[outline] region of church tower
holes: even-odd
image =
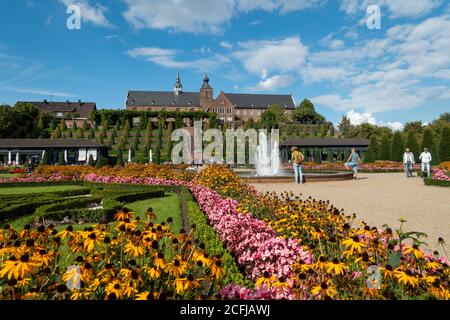
[[[200,90],[200,105],[204,111],[206,111],[212,107],[213,103],[213,89],[209,84],[209,79],[207,74],[206,73],[204,78],[202,86]]]
[[[176,83],[174,87],[174,94],[177,95],[181,95],[183,92],[183,87],[180,78],[179,69],[177,72],[177,76]]]

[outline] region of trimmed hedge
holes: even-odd
[[[446,187],[450,187],[450,181],[440,180],[436,180],[431,178],[427,178],[423,180],[426,186],[431,186]]]
[[[60,199],[53,197],[41,199],[40,200],[34,199],[30,202],[27,202],[15,204],[1,210],[0,211],[0,222],[4,222],[12,219],[16,219],[25,216],[34,214],[37,208],[41,206],[46,205],[57,202],[63,201],[65,199]]]
[[[178,186],[159,186],[136,184],[115,184],[101,183],[85,181],[83,185],[94,191],[99,190],[106,192],[112,192],[123,191],[132,192],[136,191],[138,192],[147,191],[151,192],[156,191],[162,191],[172,193],[179,193],[182,187]]]
[[[52,186],[73,185],[83,185],[83,181],[44,181],[42,182],[4,182],[0,183],[0,188],[25,187],[35,187]]]
[[[187,190],[183,190],[182,194],[186,199],[188,210],[190,223],[195,226],[195,237],[200,243],[204,243],[206,252],[211,256],[218,256],[222,257],[223,263],[223,267],[225,271],[225,276],[223,279],[223,285],[236,284],[249,287],[253,287],[253,282],[245,278],[236,263],[235,259],[228,250],[224,248],[223,244],[215,230],[208,224],[207,218],[190,195]]]
[[[35,212],[35,216],[39,218],[42,217],[53,218],[52,214],[59,217],[61,212],[69,211],[75,209],[84,209],[88,205],[94,203],[100,203],[102,199],[99,197],[87,197],[85,198],[71,199],[60,202],[42,206],[38,208]]]

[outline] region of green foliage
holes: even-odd
[[[433,186],[442,187],[446,187],[450,188],[450,181],[442,180],[436,180],[432,178],[428,178],[424,179],[425,186]]]
[[[158,123],[157,140],[157,146],[155,152],[155,160],[154,158],[155,163],[160,164],[161,164],[161,155],[162,147],[163,141],[162,143],[163,127],[163,119],[159,119]]]
[[[314,162],[319,164],[323,162],[322,161],[321,157],[322,157],[321,153],[321,149],[316,149],[318,148],[314,149]]]
[[[72,123],[72,130],[74,131],[78,130],[78,126],[76,121],[74,120]]]
[[[0,139],[23,138],[37,138],[42,134],[41,130],[37,126],[38,122],[36,120],[40,112],[32,105],[28,103],[17,103],[13,108],[8,105],[0,105]]]
[[[408,133],[411,132],[418,133],[422,133],[424,132],[424,128],[422,122],[420,121],[415,121],[411,122],[407,122],[405,125],[403,130]]]
[[[382,138],[380,146],[379,154],[378,159],[381,160],[390,160],[390,157],[391,145],[389,137],[386,135],[385,134]]]
[[[406,148],[409,148],[410,150],[415,156],[417,158],[420,153],[420,150],[418,142],[415,134],[414,131],[409,131],[408,133],[406,145]]]
[[[378,139],[374,134],[371,138],[369,148],[367,154],[366,152],[365,161],[367,163],[374,163],[378,158],[380,154],[380,149]]]
[[[125,162],[124,161],[122,153],[122,150],[119,150],[117,154],[117,160],[116,165],[120,166],[124,166]]]
[[[306,99],[305,99],[300,103],[299,107],[294,110],[292,114],[293,119],[303,124],[317,124],[325,122],[325,118],[321,114],[317,113],[313,104],[310,100]]]
[[[88,138],[91,139],[95,139],[95,132],[93,128],[92,127],[89,131]]]
[[[93,127],[94,131],[98,131],[98,126],[97,122],[94,121],[93,123]]]
[[[54,139],[60,139],[61,137],[61,131],[59,125],[53,133],[51,138]]]
[[[84,139],[85,137],[85,133],[83,128],[79,128],[77,133],[76,138],[80,139]]]
[[[278,105],[274,104],[267,108],[267,109],[261,116],[261,122],[264,128],[269,130],[273,128],[278,128],[280,123],[284,123],[287,121],[287,117],[285,113],[286,109]]]
[[[88,162],[88,166],[94,167],[95,166],[95,162],[93,156],[94,155],[90,155]]]
[[[73,133],[72,129],[69,128],[67,134],[67,138],[71,139],[72,137],[73,139]]]
[[[329,162],[333,162],[334,160],[334,156],[332,151],[328,151],[328,154],[327,159]]]
[[[450,125],[447,125],[442,131],[442,132],[439,145],[439,154],[440,160],[441,162],[450,161]]]
[[[45,128],[44,114],[40,113],[39,115],[37,127],[38,129],[42,130],[46,129]],[[51,122],[52,125],[53,123],[53,129],[51,124],[50,130],[53,130],[55,129],[55,123],[53,119]]]
[[[108,165],[108,159],[106,159],[103,155],[99,155],[99,156],[96,163],[95,167],[98,169],[99,169],[103,167]]]
[[[62,166],[66,164],[65,162],[64,153],[65,152],[61,151],[58,154],[58,158],[57,165]]]
[[[392,139],[390,156],[390,160],[393,161],[403,161],[404,145],[402,137],[400,132],[398,131],[396,132],[395,132]]]
[[[351,135],[354,128],[354,127],[351,123],[350,119],[348,117],[344,116],[343,116],[339,124],[338,125],[338,129],[341,135],[345,138],[349,138]]]
[[[88,125],[86,120],[84,120],[82,126],[82,128],[85,132],[88,128]]]

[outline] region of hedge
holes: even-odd
[[[446,187],[450,187],[450,181],[442,180],[436,180],[432,178],[428,178],[424,179],[425,186],[431,186]]]
[[[41,182],[4,182],[0,183],[0,188],[25,187],[34,187],[53,186],[74,185],[83,185],[83,181],[43,181]]]
[[[133,184],[113,184],[92,182],[84,181],[84,185],[92,190],[92,192],[96,192],[98,190],[105,192],[110,192],[125,191],[129,192],[136,191],[140,192],[145,191],[153,192],[154,191],[162,191],[170,193],[179,193],[182,187],[178,186],[162,186],[164,185],[158,186],[151,185]]]
[[[53,197],[45,198],[39,200],[33,199],[29,202],[21,203],[9,206],[0,211],[0,222],[4,222],[12,219],[16,219],[25,216],[34,214],[37,208],[41,206],[46,205],[57,202],[63,201],[65,199],[60,199]]]
[[[81,198],[66,200],[61,202],[49,204],[48,205],[40,206],[35,212],[35,217],[47,217],[47,218],[51,217],[51,214],[54,213],[58,215],[57,213],[63,212],[68,210],[79,209],[84,209],[88,205],[92,203],[100,203],[102,199],[99,197],[87,197],[85,198]]]
[[[182,195],[186,198],[188,209],[190,223],[195,226],[195,237],[197,241],[204,244],[206,252],[211,256],[218,256],[222,257],[224,270],[225,270],[225,276],[223,280],[223,285],[233,284],[244,285],[242,286],[252,287],[253,283],[249,280],[245,278],[236,263],[235,259],[224,246],[218,235],[212,227],[208,223],[207,218],[190,195],[187,190],[183,190]]]

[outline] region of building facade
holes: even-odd
[[[277,105],[285,109],[287,114],[291,112],[295,109],[295,103],[291,95],[250,94],[242,94],[226,93],[222,91],[214,100],[214,91],[209,82],[210,80],[206,74],[199,92],[184,92],[180,77],[178,72],[173,91],[129,91],[127,98],[126,105],[126,110],[159,111],[199,111],[212,112],[216,113],[219,121],[231,123],[234,122],[246,122],[250,120],[259,121],[263,112],[272,105]]]

